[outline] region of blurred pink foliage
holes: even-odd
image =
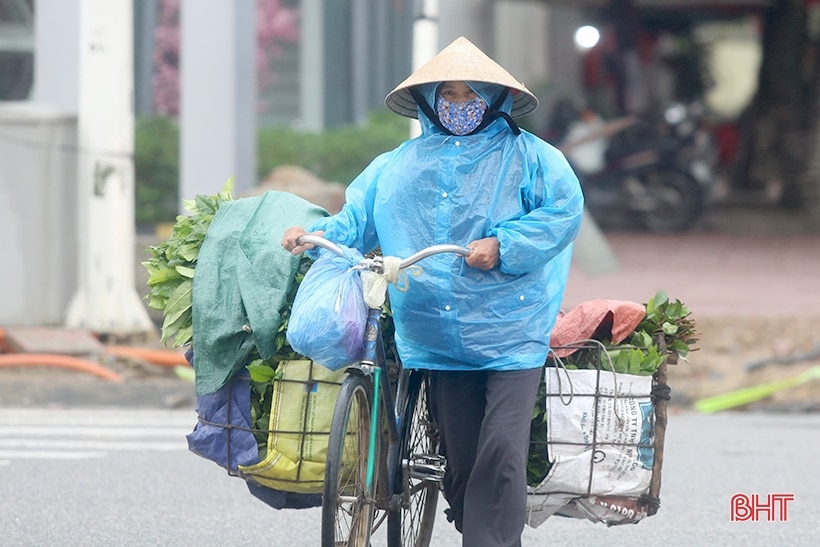
[[[160,0],[155,35],[153,86],[155,107],[160,115],[178,116],[180,97],[179,93],[180,29],[180,0]],[[285,0],[256,0],[256,30],[257,40],[256,61],[257,85],[260,92],[275,82],[275,75],[271,71],[271,62],[282,56],[282,44],[299,42],[299,11],[297,7],[288,6]]]
[[[179,17],[179,0],[160,0],[155,34],[153,86],[155,107],[159,114],[175,116],[179,113],[179,58],[180,40]]]

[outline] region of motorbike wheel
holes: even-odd
[[[692,228],[703,212],[705,196],[702,187],[693,177],[679,170],[667,168],[656,168],[647,170],[633,175],[633,182],[640,184],[640,190],[630,189],[632,204],[639,204],[637,208],[641,223],[652,233],[680,233]]]

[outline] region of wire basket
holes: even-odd
[[[224,467],[230,475],[239,477],[248,482],[252,494],[277,507],[316,505],[316,495],[322,492],[331,416],[345,372],[330,370],[309,360],[281,361],[277,367],[277,377],[271,381],[262,404],[265,414],[260,418],[251,416],[251,380],[246,373],[233,376],[220,391],[197,398],[197,425],[188,436],[189,450]],[[308,504],[304,495],[311,496]]]
[[[662,340],[658,341],[664,357],[653,374],[640,375],[613,372],[611,354],[615,348],[606,348],[599,342],[592,340],[553,349],[544,369],[538,399],[533,417],[528,472],[528,523],[535,528],[552,515],[582,518],[609,525],[634,523],[657,513],[660,503],[661,474],[670,388],[667,383],[667,365],[670,359]],[[570,371],[570,359],[558,357],[568,354],[585,354],[589,368]]]

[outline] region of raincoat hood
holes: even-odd
[[[500,117],[505,119],[511,130],[517,135],[521,132],[510,115],[514,99],[507,89],[496,84],[468,81],[467,83],[474,92],[486,103],[488,108],[484,115],[485,122],[476,131],[480,131]],[[422,134],[428,134],[438,131],[450,134],[440,123],[435,112],[436,96],[440,82],[419,85],[412,89],[411,93],[417,105],[417,116],[422,129]]]

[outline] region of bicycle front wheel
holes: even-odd
[[[439,455],[439,438],[437,426],[430,413],[428,400],[427,377],[423,371],[405,371],[409,376],[406,401],[400,401],[400,408],[404,408],[402,418],[402,444],[400,465],[397,471],[397,493],[400,497],[400,509],[388,513],[388,546],[393,547],[426,547],[430,543],[434,523],[440,483],[443,477],[445,464],[443,457]]]
[[[325,472],[322,513],[321,543],[323,547],[350,546],[369,546],[375,506],[376,472],[369,486],[366,481],[371,418],[370,412],[369,381],[363,376],[352,374],[345,379],[339,394],[332,419]]]

